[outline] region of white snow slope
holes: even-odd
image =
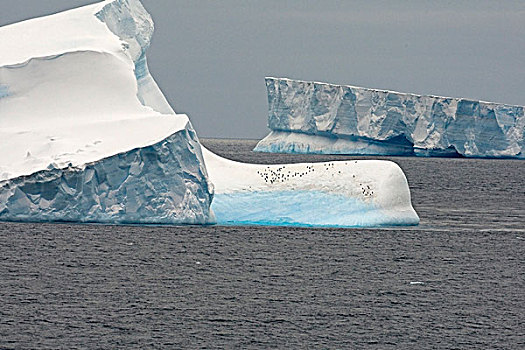
[[[525,158],[525,107],[456,98],[418,95],[344,85],[337,85],[280,78],[266,78],[269,104],[269,126],[272,132],[256,146],[256,151],[295,153],[395,155],[487,157],[506,157]]]
[[[337,162],[321,164],[269,165],[242,164],[221,158],[201,147],[186,115],[175,114],[148,71],[145,53],[153,32],[153,21],[138,0],[108,0],[93,5],[0,28],[0,159],[0,220],[21,221],[58,221],[124,223],[204,224],[208,223],[320,226],[365,226],[417,224],[419,220],[411,205],[409,188],[403,172],[395,163],[381,161]]]

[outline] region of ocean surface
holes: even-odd
[[[400,349],[525,349],[525,161],[512,160],[381,157],[395,161],[403,168],[410,184],[413,204],[421,219],[420,226],[373,229],[327,229],[268,227],[204,227],[122,226],[0,223],[0,349],[153,348],[187,348]],[[361,157],[261,154],[250,152],[257,142],[245,140],[202,140],[206,146],[227,158],[250,162],[277,163],[371,158]]]

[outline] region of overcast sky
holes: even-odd
[[[514,104],[525,105],[525,1],[410,1],[406,0],[392,1],[254,1],[142,0],[156,23],[156,32],[148,56],[152,74],[176,111],[188,114],[200,137],[261,138],[267,134],[267,103],[264,76],[272,76],[345,84],[415,93],[463,97]],[[0,25],[96,2],[87,0],[0,0]]]

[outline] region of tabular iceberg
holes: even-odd
[[[268,125],[272,132],[256,146],[255,150],[263,152],[339,154],[445,156],[486,157],[508,157],[525,158],[525,120],[524,107],[450,97],[425,96],[351,86],[302,81],[280,78],[266,78],[269,106]]]
[[[57,221],[158,224],[249,224],[317,226],[368,226],[418,224],[419,219],[411,205],[410,192],[405,176],[395,163],[379,161],[339,162],[314,164],[272,165],[244,164],[221,158],[201,146],[187,116],[175,113],[150,75],[145,54],[153,32],[153,22],[139,0],[108,0],[89,6],[0,28],[0,44],[3,50],[0,61],[0,220],[17,221]]]

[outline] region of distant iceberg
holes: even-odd
[[[0,150],[0,221],[53,221],[149,224],[196,224],[337,226],[344,227],[417,224],[419,219],[411,204],[410,191],[404,174],[395,163],[380,161],[338,162],[313,164],[269,165],[244,164],[222,158],[202,147],[188,117],[174,112],[148,70],[146,54],[153,32],[153,22],[139,0],[108,0],[50,16],[22,22],[0,28]]]
[[[264,152],[373,155],[496,157],[524,158],[525,122],[524,107],[465,99],[433,96],[425,96],[351,86],[302,81],[280,78],[266,78],[269,107],[268,123],[271,133],[256,146],[255,151]]]

